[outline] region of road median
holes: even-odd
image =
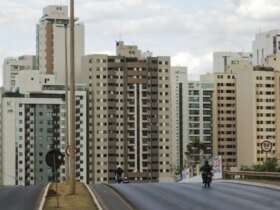
[[[46,210],[58,210],[56,209],[63,210],[98,210],[86,186],[82,183],[77,182],[79,183],[76,183],[76,194],[74,195],[69,195],[69,187],[70,186],[65,183],[60,183],[58,184],[57,193],[56,190],[55,184],[51,184],[51,185],[49,189],[45,204],[43,209]]]

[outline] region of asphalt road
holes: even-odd
[[[36,210],[36,207],[38,207],[40,200],[42,194],[43,188],[42,186],[26,187],[19,186],[11,187],[1,187],[0,185],[0,210]]]
[[[114,190],[110,187],[106,185],[92,185],[94,186],[90,186],[90,188],[96,196],[99,202],[103,209],[104,210],[133,210],[133,209],[128,202],[127,202]]]
[[[280,191],[257,187],[237,184],[216,182],[210,189],[203,189],[200,184],[191,183],[185,184],[126,184],[112,185],[115,190],[134,208],[117,208],[118,197],[113,198],[109,196],[113,192],[109,188],[99,184],[97,192],[99,199],[101,198],[106,206],[105,210],[130,210],[134,209],[141,210],[280,210]],[[104,191],[109,190],[109,195],[104,192],[100,194],[100,191]]]

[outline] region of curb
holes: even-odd
[[[220,180],[217,182],[231,183],[235,184],[239,184],[243,185],[252,186],[266,188],[274,190],[276,190],[280,191],[280,186],[276,186],[269,184],[260,183],[254,182],[241,181],[233,180]]]
[[[45,188],[42,198],[42,199],[39,206],[38,210],[43,210],[45,203],[48,191],[51,185],[49,182],[48,184]]]
[[[91,190],[88,184],[83,183],[87,189],[91,196],[94,202],[97,207],[98,210],[104,210],[102,207],[95,194],[93,191],[94,190]]]

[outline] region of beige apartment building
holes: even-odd
[[[151,182],[166,181],[172,179],[172,169],[171,118],[170,114],[171,110],[170,75],[170,57],[151,57],[149,54],[146,58],[136,46],[128,46],[121,42],[117,42],[116,47],[117,55],[112,56],[97,54],[85,56],[83,60],[83,71],[84,81],[88,81],[89,91],[89,109],[88,113],[89,125],[89,179],[90,183],[114,182],[115,178],[115,171],[119,165],[124,171],[124,175],[132,182]]]
[[[224,167],[233,167],[250,166],[254,164],[258,164],[263,162],[268,158],[272,158],[279,157],[279,132],[277,131],[279,126],[279,109],[280,97],[279,71],[269,66],[276,66],[277,59],[270,59],[266,66],[259,66],[253,67],[248,61],[233,61],[228,71],[222,74],[216,74],[216,78],[214,96],[214,154],[223,155]],[[265,152],[262,148],[262,144],[266,141],[271,142],[272,148],[270,152]],[[232,134],[230,137],[227,135]]]
[[[213,155],[221,155],[223,159],[223,165],[225,168],[236,167],[237,165],[237,159],[236,122],[236,75],[231,73],[220,73],[215,75],[214,83],[213,102]]]

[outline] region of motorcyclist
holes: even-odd
[[[118,184],[122,182],[122,178],[123,170],[120,165],[118,165],[116,171],[115,172],[116,180]]]
[[[209,188],[210,186],[210,182],[211,184],[213,174],[212,173],[212,168],[213,168],[210,164],[209,166],[209,162],[206,160],[204,164],[200,169],[203,182],[203,185],[204,183],[206,187],[206,184]],[[208,179],[210,180],[207,180]]]

